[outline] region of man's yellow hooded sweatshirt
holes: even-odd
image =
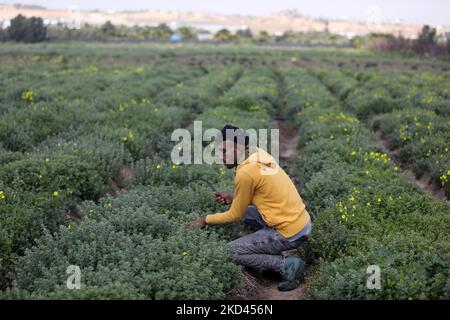
[[[260,213],[267,225],[273,227],[283,236],[287,238],[294,236],[304,228],[310,219],[309,213],[306,211],[304,203],[295,186],[289,177],[282,168],[278,165],[273,157],[262,149],[257,148],[256,151],[240,164],[236,167],[235,183],[235,187],[232,204],[229,210],[225,212],[208,215],[206,217],[206,224],[222,224],[240,221],[243,217],[248,205],[254,205]]]

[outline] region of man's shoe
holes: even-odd
[[[297,287],[300,280],[303,276],[305,268],[305,264],[300,258],[296,257],[286,257],[283,268],[283,280],[278,286],[278,290],[283,291],[289,291],[294,289]]]

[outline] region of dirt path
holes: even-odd
[[[290,291],[282,292],[277,289],[277,285],[281,281],[281,277],[278,274],[258,271],[253,269],[248,269],[246,268],[243,273],[243,276],[240,287],[236,289],[225,298],[228,300],[298,300],[302,299],[304,292],[304,286],[302,283],[297,289]]]
[[[280,160],[286,161],[294,157],[297,153],[297,148],[299,141],[299,136],[297,130],[291,125],[284,121],[275,120],[273,125],[280,130],[279,134],[280,140]]]

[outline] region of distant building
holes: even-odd
[[[198,40],[201,41],[209,41],[214,39],[214,35],[210,33],[198,33],[197,36]]]

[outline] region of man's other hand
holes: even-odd
[[[206,226],[206,216],[203,216],[197,220],[191,221],[187,223],[187,226],[191,228],[202,228]]]
[[[233,200],[233,197],[231,193],[225,192],[215,192],[214,195],[216,202],[217,202],[222,205],[231,204]]]

